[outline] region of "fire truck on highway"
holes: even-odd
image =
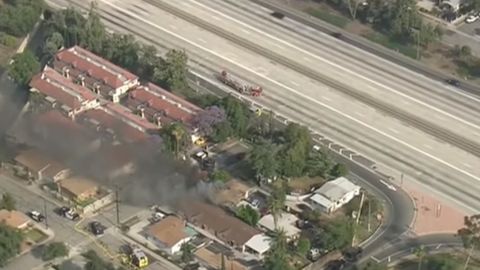
[[[253,86],[236,77],[235,77],[227,72],[228,71],[223,70],[219,75],[218,77],[221,82],[230,87],[238,91],[239,93],[256,97],[261,96],[261,95],[263,91],[262,87],[258,86]]]

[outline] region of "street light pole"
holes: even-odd
[[[44,218],[46,229],[48,229],[49,228],[48,221],[47,206],[46,199],[42,197],[44,206],[44,212],[45,220]]]

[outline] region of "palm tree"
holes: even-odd
[[[421,246],[417,247],[414,252],[418,259],[419,259],[418,266],[418,270],[421,270],[422,266],[423,259],[426,255],[426,251],[424,246],[422,244]]]
[[[476,248],[480,247],[480,215],[474,215],[470,217],[465,217],[464,221],[465,227],[459,230],[458,234],[461,238],[465,249],[469,249],[468,255],[464,266],[464,270],[467,269],[473,252]]]
[[[273,235],[271,241],[271,247],[269,253],[265,259],[265,269],[270,270],[290,270],[289,259],[288,244],[286,235],[284,230],[276,230]]]
[[[284,185],[274,185],[272,191],[268,200],[268,206],[271,213],[273,217],[275,230],[276,228],[277,230],[278,221],[285,206],[286,196],[285,189]]]
[[[190,141],[189,135],[185,127],[180,123],[172,123],[164,129],[163,136],[165,140],[165,144],[168,150],[174,153],[175,157],[179,157],[180,152],[184,152],[189,145]]]

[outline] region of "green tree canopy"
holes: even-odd
[[[163,128],[161,135],[163,139],[164,149],[170,153],[174,154],[177,158],[180,154],[185,153],[188,148],[191,144],[190,136],[187,130],[183,124],[174,122]]]
[[[228,171],[224,170],[216,170],[211,174],[211,178],[213,181],[222,182],[226,182],[232,178]]]
[[[43,46],[43,53],[48,57],[52,57],[64,44],[63,36],[58,32],[53,32],[45,41],[44,45]]]
[[[155,69],[153,77],[156,82],[161,84],[165,86],[169,89],[173,91],[182,91],[188,88],[187,78],[188,68],[187,64],[188,62],[188,57],[184,50],[170,50],[166,56],[164,65],[160,66],[156,69]]]
[[[256,226],[260,218],[260,216],[258,212],[254,209],[248,205],[243,205],[239,207],[236,212],[237,217],[244,221],[246,223],[252,226]]]
[[[62,242],[53,242],[45,246],[45,247],[42,254],[42,258],[44,261],[48,261],[59,257],[63,257],[68,256],[69,252],[68,247]]]
[[[296,249],[298,254],[305,256],[310,249],[311,248],[311,244],[309,239],[301,237],[298,241]]]
[[[332,222],[328,223],[324,228],[324,236],[322,240],[324,248],[331,250],[342,249],[351,244],[353,238],[354,228],[352,221],[348,218],[338,218]]]
[[[40,71],[40,64],[34,54],[31,51],[27,50],[25,52],[18,54],[13,57],[13,62],[9,65],[8,69],[9,75],[16,83],[22,86],[26,86],[34,75]]]
[[[33,28],[35,24],[40,18],[41,13],[42,13],[45,6],[43,0],[19,0],[15,1],[6,1],[4,5],[0,9],[0,32],[4,32],[17,37],[21,37],[27,35]]]
[[[7,192],[2,195],[2,198],[0,202],[0,209],[5,209],[11,211],[16,209],[16,202],[12,195],[9,193]]]
[[[266,270],[291,270],[292,268],[289,263],[289,258],[290,256],[288,248],[287,238],[284,231],[277,230],[273,236],[270,250],[265,258],[264,266]]]
[[[217,105],[223,108],[227,115],[227,119],[230,123],[231,127],[232,127],[233,135],[240,137],[245,137],[248,129],[248,125],[250,121],[251,112],[249,110],[246,104],[231,96],[227,96],[219,101]]]
[[[101,21],[97,13],[97,8],[95,2],[91,2],[91,5],[87,19],[84,24],[84,26],[80,34],[80,45],[84,48],[89,50],[95,53],[100,53],[102,50],[106,35],[105,27]]]
[[[455,270],[459,269],[460,266],[458,262],[448,254],[442,254],[441,256],[437,255],[427,257],[426,260],[426,264],[425,262],[426,267],[425,269],[446,270]]]
[[[23,240],[23,234],[19,231],[8,226],[3,223],[0,223],[0,267],[5,266],[8,260],[12,258],[18,254],[20,250],[20,245]]]
[[[271,179],[277,177],[279,169],[279,165],[277,153],[278,151],[276,145],[275,145],[269,141],[263,140],[255,145],[250,154],[249,162],[257,175],[263,177]]]
[[[277,228],[278,220],[280,217],[285,206],[286,198],[286,186],[282,183],[281,185],[275,184],[272,188],[270,195],[268,198],[268,206],[271,213],[273,217],[274,221],[275,228]],[[282,180],[278,180],[276,181],[280,181]]]
[[[295,177],[304,175],[308,157],[312,146],[312,142],[309,130],[305,127],[294,123],[290,123],[286,128],[283,135],[286,143],[286,145],[282,153],[283,162],[282,167],[283,175],[290,177]]]
[[[330,174],[330,178],[333,179],[340,177],[345,176],[348,174],[348,169],[345,164],[341,163],[338,163],[334,165],[329,173]]]
[[[101,259],[95,251],[91,250],[89,250],[89,251],[83,254],[83,257],[87,259],[87,262],[84,267],[85,270],[115,270],[115,268],[112,263],[108,263]]]
[[[188,243],[183,243],[181,247],[181,260],[185,263],[187,263],[193,260],[193,246]]]
[[[329,174],[332,169],[334,165],[334,161],[329,156],[327,151],[323,149],[324,150],[318,151],[311,151],[307,159],[305,167],[306,174],[311,177],[319,176],[327,180]]]

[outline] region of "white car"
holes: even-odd
[[[479,19],[479,16],[476,14],[471,14],[473,15],[469,15],[465,20],[466,23],[473,23]]]

